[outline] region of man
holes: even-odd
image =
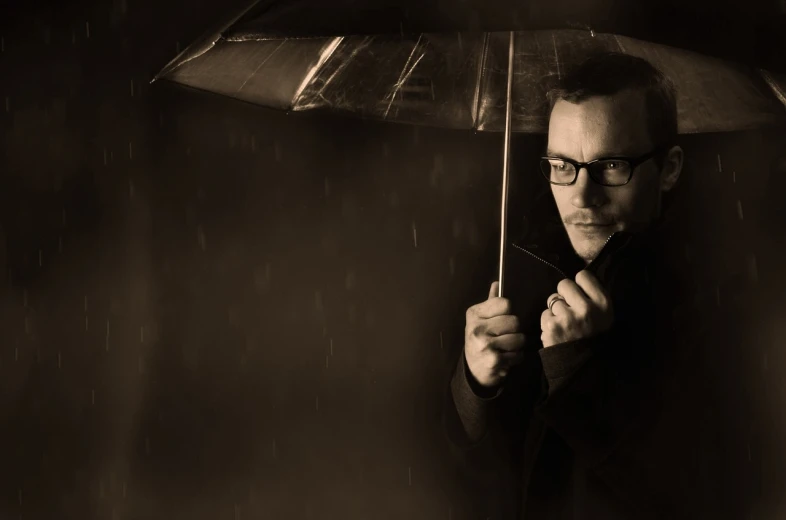
[[[740,410],[746,410],[740,381],[739,338],[705,317],[704,308],[712,308],[678,267],[682,250],[672,246],[680,227],[664,210],[664,198],[675,186],[682,170],[683,152],[677,144],[677,114],[675,89],[665,76],[641,58],[611,53],[594,56],[562,80],[560,88],[550,93],[548,148],[540,163],[559,216],[555,224],[542,223],[509,248],[504,299],[498,296],[497,282],[491,285],[488,300],[467,309],[464,350],[451,381],[445,419],[448,434],[483,503],[482,513],[493,518],[559,519],[744,518],[750,493],[749,442]]]

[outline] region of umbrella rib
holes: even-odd
[[[383,118],[386,119],[390,109],[391,108],[397,94],[403,85],[409,78],[416,67],[425,55],[425,53],[421,54],[412,66],[410,68],[410,63],[412,62],[412,58],[419,47],[422,36],[422,32],[418,37],[418,38],[404,66],[397,82],[394,86],[393,90],[389,95],[390,99],[384,114]]]
[[[786,109],[786,93],[782,87],[777,83],[772,75],[767,71],[763,69],[759,69],[759,74],[760,74],[779,100],[784,106]]]
[[[341,43],[345,37],[334,37],[331,42],[321,51],[319,59],[309,70],[294,95],[290,106],[294,108],[298,103],[303,92],[311,82],[316,74],[330,58]]]
[[[477,130],[480,115],[481,93],[484,74],[486,66],[487,56],[489,45],[489,40],[490,36],[488,32],[484,33],[483,46],[481,50],[481,56],[475,90],[473,108],[473,128]]]

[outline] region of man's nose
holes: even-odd
[[[597,207],[604,204],[606,197],[604,187],[597,183],[591,179],[587,168],[585,166],[579,170],[576,181],[572,187],[573,191],[571,202],[575,207],[580,208]]]

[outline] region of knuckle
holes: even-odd
[[[514,330],[515,331],[519,331],[521,327],[520,321],[517,315],[512,315],[511,320],[511,326]]]
[[[557,291],[561,293],[566,289],[570,287],[571,285],[571,280],[570,280],[566,278],[560,281],[557,286]]]

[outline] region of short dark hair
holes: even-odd
[[[549,116],[558,99],[576,103],[595,96],[611,96],[626,90],[636,90],[644,93],[647,115],[647,122],[650,138],[655,146],[666,146],[675,144],[678,132],[676,90],[672,81],[645,59],[617,52],[606,52],[596,54],[587,59],[560,79],[558,86],[548,92]]]

